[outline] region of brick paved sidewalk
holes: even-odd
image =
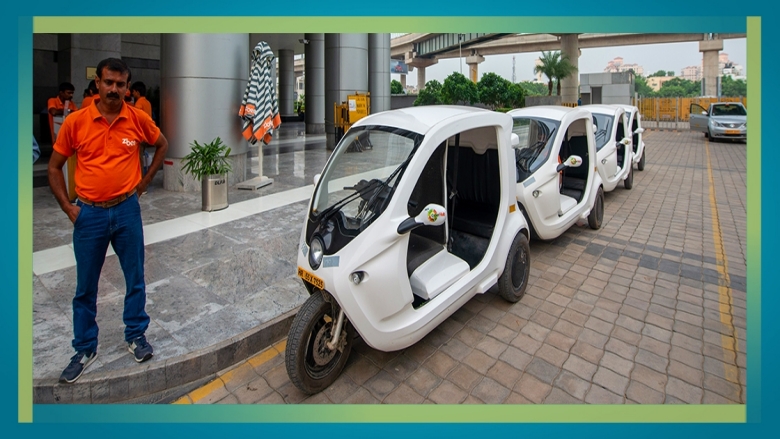
[[[178,403],[689,403],[745,403],[746,395],[746,145],[733,143],[710,143],[700,135],[684,131],[646,131],[647,166],[643,172],[636,171],[633,190],[618,189],[606,195],[605,225],[598,231],[576,226],[553,242],[531,242],[532,270],[527,294],[516,305],[505,302],[492,291],[474,298],[425,338],[406,350],[388,353],[376,351],[358,339],[344,373],[326,390],[314,396],[303,395],[289,382],[283,363],[285,341],[222,373],[219,378],[179,399]]]

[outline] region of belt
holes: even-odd
[[[125,194],[123,194],[113,199],[107,200],[108,201],[97,202],[89,200],[78,195],[78,199],[84,203],[91,206],[105,208],[109,208],[117,205],[126,200],[136,193],[136,189],[133,190]]]

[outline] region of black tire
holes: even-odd
[[[530,246],[527,238],[522,231],[517,233],[508,252],[505,266],[498,282],[499,294],[503,299],[513,303],[518,302],[523,296],[525,292],[530,274]]]
[[[588,217],[588,223],[591,229],[597,230],[600,229],[602,224],[604,211],[604,193],[602,187],[599,187],[596,198],[594,202],[594,205]]]
[[[637,165],[637,169],[640,171],[643,171],[645,167],[646,156],[645,158],[646,151],[643,148],[643,152],[641,157]]]
[[[633,172],[633,166],[630,166],[629,173],[628,177],[624,180],[624,185],[625,189],[629,190],[632,189],[633,185],[633,177],[634,179]]]
[[[345,320],[342,332],[345,342],[343,350],[329,350],[324,344],[331,339],[337,316],[334,311],[334,306],[324,300],[323,294],[328,294],[317,291],[308,298],[294,318],[289,332],[285,355],[285,364],[288,375],[292,383],[304,393],[311,394],[317,393],[325,389],[337,379],[344,367],[351,351],[354,334],[350,324]]]
[[[706,132],[704,132],[704,137],[707,138],[709,137],[709,130]]]

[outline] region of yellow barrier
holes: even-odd
[[[689,122],[690,108],[691,104],[697,104],[706,110],[712,102],[740,102],[747,107],[747,99],[744,97],[695,97],[693,98],[640,98],[634,101],[634,105],[638,107],[643,119],[651,121],[670,122]]]

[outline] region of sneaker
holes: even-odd
[[[128,348],[129,352],[133,354],[135,361],[140,363],[150,359],[153,355],[153,350],[152,346],[148,343],[144,335],[143,335],[128,343]]]
[[[62,373],[59,379],[59,382],[64,383],[73,383],[79,378],[87,367],[93,363],[96,358],[96,352],[78,352],[72,357],[69,364]]]

